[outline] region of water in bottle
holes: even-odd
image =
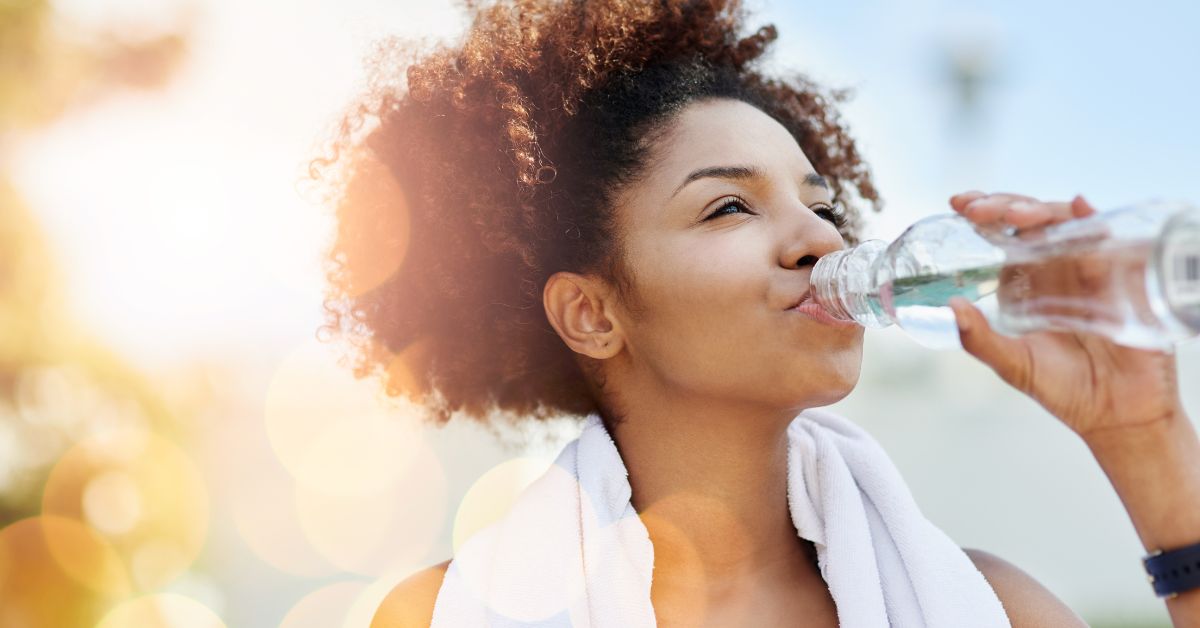
[[[1076,330],[1100,334],[1127,346],[1170,351],[1175,342],[1200,335],[1200,209],[1185,203],[1149,202],[1037,229],[1021,230],[978,227],[958,214],[935,215],[915,223],[890,245],[876,239],[822,257],[811,275],[814,300],[834,316],[874,328],[897,324],[918,342],[934,348],[959,347],[957,326],[948,299],[958,295],[977,305],[997,331],[1011,335],[1040,330]]]

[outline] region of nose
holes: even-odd
[[[794,212],[789,212],[793,217],[782,231],[785,238],[781,241],[779,262],[782,267],[789,269],[798,269],[814,265],[821,256],[845,248],[845,241],[834,225],[827,220],[817,215],[802,204],[797,203]]]

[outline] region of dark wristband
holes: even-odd
[[[1200,587],[1200,543],[1167,551],[1159,550],[1143,558],[1143,563],[1155,592],[1158,597],[1174,597],[1180,593]]]

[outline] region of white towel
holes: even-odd
[[[597,414],[587,417],[581,435],[565,447],[549,470],[522,493],[506,516],[465,541],[448,568],[435,604],[432,628],[501,627],[649,628],[656,625],[650,594],[654,555],[648,532],[632,506],[628,474],[617,449]],[[945,534],[922,515],[894,464],[875,440],[857,425],[825,409],[804,410],[788,427],[788,502],[798,535],[815,543],[820,570],[836,605],[840,625],[847,628],[913,627],[986,628],[1010,626],[998,597],[967,555]]]

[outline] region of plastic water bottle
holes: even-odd
[[[1010,335],[1040,330],[1079,330],[1103,335],[1124,346],[1170,351],[1176,342],[1200,335],[1200,209],[1187,203],[1152,201],[1032,230],[978,227],[957,213],[932,216],[915,223],[890,245],[877,239],[821,257],[811,273],[813,299],[835,317],[875,328],[897,324],[915,340],[931,348],[961,347],[954,314],[947,304],[951,297],[962,296],[981,310],[996,331]]]

